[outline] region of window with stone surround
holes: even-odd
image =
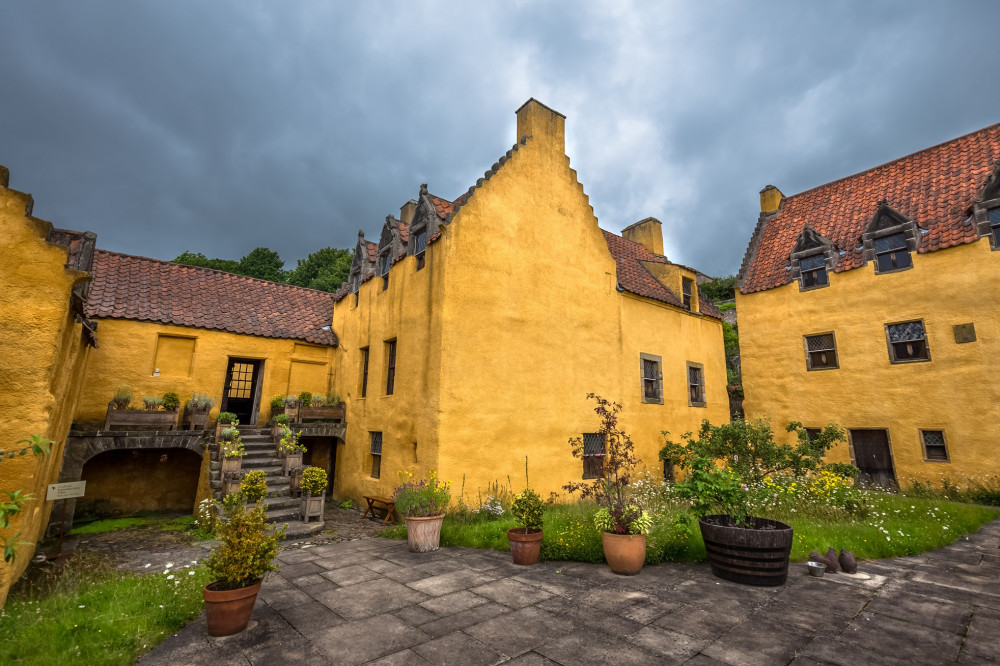
[[[876,272],[880,274],[910,268],[912,265],[912,261],[904,233],[897,233],[881,237],[875,238],[874,242],[876,265]]]
[[[642,403],[663,404],[662,377],[662,360],[660,356],[644,353],[640,353],[640,367],[642,387]]]
[[[704,378],[704,365],[699,363],[687,362],[687,379],[689,394],[689,406],[700,407],[706,407],[705,379]]]
[[[830,332],[821,334],[804,336],[804,344],[806,353],[807,371],[839,368],[834,334]]]
[[[799,267],[801,274],[800,290],[826,286],[829,284],[827,272],[825,254],[820,253],[799,259]]]
[[[892,363],[922,362],[930,360],[929,347],[923,320],[917,320],[890,324],[885,325],[889,356]]]
[[[924,459],[928,461],[940,461],[947,462],[949,459],[945,437],[943,430],[921,430],[921,438],[924,451]]]
[[[383,432],[370,432],[370,453],[372,461],[371,472],[370,476],[373,478],[380,478],[380,473],[382,454]]]

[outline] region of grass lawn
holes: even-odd
[[[868,514],[863,518],[840,511],[819,509],[806,513],[793,508],[776,510],[763,515],[790,524],[796,531],[791,556],[792,561],[806,561],[811,550],[825,551],[831,546],[852,551],[863,560],[918,554],[944,546],[964,535],[976,531],[985,523],[1000,516],[999,510],[968,504],[869,492],[864,494]],[[545,560],[603,562],[601,535],[593,526],[592,517],[597,507],[586,503],[546,506],[543,521],[544,538],[540,557]],[[697,524],[678,524],[677,519],[684,512],[678,507],[668,507],[655,512],[654,526],[647,540],[647,564],[705,560],[705,550]],[[442,525],[441,545],[500,550],[509,550],[505,531],[516,526],[514,519],[504,516],[493,518],[449,514]],[[406,538],[405,525],[386,528],[380,535],[392,538]]]
[[[104,558],[82,553],[73,556],[58,574],[15,587],[0,614],[0,664],[58,665],[63,664],[111,665],[130,664],[165,638],[198,616],[202,609],[202,588],[209,582],[207,570],[190,563],[179,562],[164,571],[159,570],[146,574],[119,572]]]

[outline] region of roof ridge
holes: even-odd
[[[175,261],[159,259],[150,257],[96,248],[95,253],[109,254],[155,262],[161,264],[166,264],[193,269],[206,272],[217,273],[224,275],[231,275],[235,277],[271,285],[312,292],[332,295],[331,292],[280,282],[273,281],[207,267],[181,263]]]
[[[1000,121],[982,128],[919,150],[915,151],[894,159],[889,160],[883,163],[837,179],[785,197],[782,202],[838,184],[878,170],[914,157],[923,153],[930,152],[979,134],[984,134],[993,129],[1000,129]]]

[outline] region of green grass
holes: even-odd
[[[852,551],[861,559],[874,559],[917,554],[945,546],[961,536],[978,530],[983,524],[1000,516],[996,509],[940,500],[923,499],[871,492],[865,493],[867,517],[850,516],[845,511],[816,509],[810,515],[787,507],[764,515],[791,524],[795,533],[791,557],[792,561],[806,561],[811,550],[825,551],[831,546]],[[601,535],[593,526],[592,518],[596,508],[592,503],[546,506],[543,519],[544,536],[541,553],[542,560],[603,562]],[[653,528],[647,538],[647,564],[666,562],[704,561],[706,554],[697,523],[677,523],[683,512],[679,507],[663,507],[655,515]],[[516,526],[512,517],[488,519],[449,514],[442,525],[441,545],[507,551],[506,530]],[[405,525],[394,525],[380,533],[390,538],[406,538]]]
[[[88,535],[105,533],[138,526],[157,525],[161,530],[172,531],[195,530],[195,520],[193,516],[186,516],[170,518],[160,515],[138,515],[131,517],[101,519],[75,527],[70,531],[68,535]]]
[[[180,563],[170,569],[173,573],[156,572],[142,575],[121,572],[92,556],[76,555],[66,564],[61,576],[50,580],[35,580],[14,590],[0,614],[0,664],[51,665],[69,664],[108,665],[130,664],[161,641],[196,617],[202,611],[202,587],[209,582],[209,574],[204,568]]]

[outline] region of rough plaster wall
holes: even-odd
[[[160,449],[156,450],[119,450],[104,452],[90,459],[84,466],[82,479],[87,482],[86,495],[77,502],[76,519],[85,516],[100,517],[130,515],[142,510],[161,511],[171,510],[190,511],[194,505],[202,459],[197,453],[184,449]]]
[[[913,254],[913,269],[875,276],[873,265],[830,275],[830,287],[800,292],[796,283],[749,295],[737,294],[746,414],[769,416],[779,432],[788,420],[796,420],[811,428],[833,421],[846,428],[887,428],[898,479],[903,484],[908,477],[937,481],[942,473],[951,477],[1000,473],[1000,460],[996,455],[1000,416],[1000,395],[994,370],[1000,350],[1000,281],[1000,252],[992,252],[988,239],[927,254]],[[930,348],[931,362],[891,364],[888,355],[884,324],[923,318]],[[807,372],[803,335],[834,331],[840,369]],[[924,462],[919,429],[945,430],[951,462]],[[956,344],[952,326],[971,322],[976,326],[977,342]],[[830,459],[847,463],[851,456],[846,445],[831,452]]]

